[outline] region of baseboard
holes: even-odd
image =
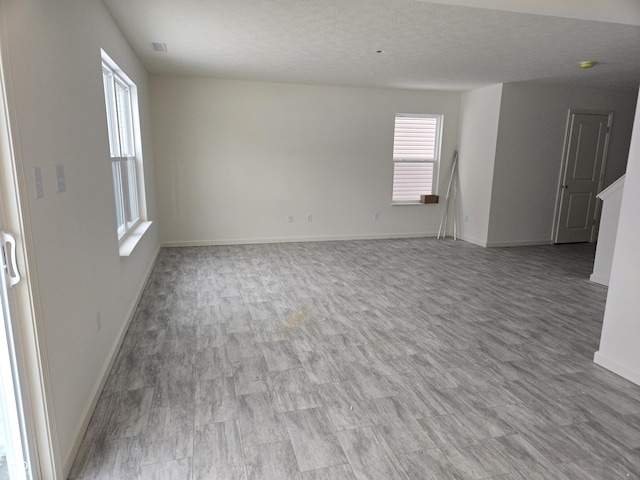
[[[595,274],[595,273],[591,275],[589,279],[590,281],[604,286],[608,286],[609,284],[609,277],[599,274]]]
[[[635,384],[640,386],[640,373],[637,369],[631,368],[621,364],[616,361],[611,359],[604,355],[598,350],[594,355],[594,363],[626,379]]]
[[[63,468],[66,479],[69,475],[87,428],[115,360],[134,315],[157,259],[160,252],[160,246],[158,246],[150,266],[145,274],[144,279],[126,316],[126,320],[119,332],[116,341],[111,349],[90,396],[90,400],[85,407],[73,433],[71,446],[64,458],[63,463]]]
[[[458,237],[459,239],[469,243],[471,243],[478,246],[486,248],[487,246],[486,242],[484,241],[463,235],[462,235]]]
[[[283,243],[314,242],[319,241],[338,241],[361,240],[391,239],[410,238],[421,238],[436,237],[437,233],[420,232],[414,233],[391,234],[393,233],[381,234],[345,235],[315,236],[311,237],[283,237],[261,238],[227,239],[192,241],[168,241],[162,242],[162,247],[180,247],[203,246],[241,245],[260,244]]]
[[[533,246],[545,245],[549,245],[553,244],[553,241],[549,239],[539,240],[510,241],[488,242],[464,235],[460,235],[458,238],[462,240],[485,248],[508,247]]]
[[[543,240],[535,240],[513,241],[487,242],[486,246],[487,248],[502,247],[511,247],[528,246],[551,245],[553,244],[553,241],[549,239]]]

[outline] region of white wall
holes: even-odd
[[[392,154],[394,115],[398,113],[443,113],[444,121],[440,193],[444,194],[458,131],[459,93],[334,87],[221,80],[191,77],[151,76],[152,115],[161,234],[162,242],[168,244],[201,244],[424,235],[437,233],[443,205],[409,206],[391,206]],[[287,224],[287,215],[294,215],[294,224]],[[380,212],[380,221],[373,221],[374,212]],[[311,223],[306,222],[307,213],[314,215]]]
[[[640,240],[640,216],[637,209],[640,204],[640,101],[637,108],[626,176],[612,266],[599,351],[595,355],[595,362],[640,385],[640,294]]]
[[[155,220],[155,195],[148,100],[148,80],[144,70],[101,2],[97,0],[5,0],[2,4],[7,41],[3,47],[10,91],[10,105],[20,170],[26,180],[21,195],[26,223],[26,232],[31,242],[31,280],[38,292],[36,302],[47,355],[43,360],[48,364],[58,445],[67,471],[75,453],[110,361],[158,250],[158,235],[153,225],[130,258],[119,257],[101,71],[100,47],[104,48],[137,85],[140,103],[148,217]],[[33,176],[33,167],[40,167],[44,180],[44,198],[36,198]],[[66,176],[66,192],[56,194],[55,165],[63,165]],[[98,331],[96,317],[100,311],[103,327]]]
[[[494,168],[502,91],[502,84],[473,90],[463,93],[461,100],[459,144],[459,187],[461,239],[486,247],[488,231]]]
[[[525,83],[513,83],[503,85],[491,204],[488,239],[488,246],[546,243],[552,242],[552,233],[568,110],[572,109],[614,111],[604,188],[624,174],[637,95],[636,91],[540,85]]]

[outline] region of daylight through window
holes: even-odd
[[[117,224],[118,239],[122,238],[137,225],[140,219],[139,210],[137,180],[137,165],[132,97],[135,93],[135,85],[122,74],[112,62],[106,62],[103,57],[102,67],[110,149]]]
[[[394,170],[393,180],[392,203],[418,203],[421,195],[436,194],[437,178],[440,152],[442,115],[410,114],[397,114],[395,119],[393,155]]]

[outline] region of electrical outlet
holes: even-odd
[[[373,220],[375,221],[379,221],[380,219],[380,214],[377,212],[375,212],[373,216]]]
[[[294,223],[294,217],[293,215],[289,215],[287,219],[287,223],[291,224]]]
[[[469,217],[469,215],[464,215],[464,223],[468,223]]]
[[[312,214],[307,214],[306,219],[307,217],[307,222],[310,223],[313,221],[313,217]]]

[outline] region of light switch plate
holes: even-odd
[[[64,168],[62,165],[58,165],[54,168],[56,168],[57,190],[57,192],[64,192],[66,189],[65,179]]]
[[[36,194],[37,198],[42,198],[44,195],[44,189],[42,177],[41,168],[39,167],[34,167],[34,178],[36,190]]]

